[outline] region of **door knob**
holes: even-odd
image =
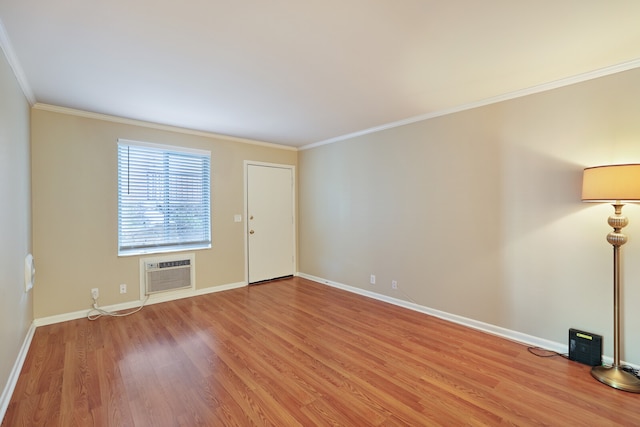
[[[250,234],[254,234],[254,230],[250,230],[249,233]]]

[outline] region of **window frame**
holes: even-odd
[[[122,139],[117,139],[117,248],[118,256],[128,256],[165,253],[203,249],[210,249],[212,245],[211,232],[212,227],[211,186],[211,151],[185,147]],[[203,188],[197,193],[208,202],[202,203],[197,207],[203,210],[203,214],[198,218],[207,222],[199,230],[202,239],[198,241],[173,241],[167,238],[171,231],[170,221],[163,219],[161,224],[155,223],[153,227],[161,226],[162,232],[166,240],[159,242],[133,244],[133,240],[123,238],[123,200],[121,180],[131,172],[128,168],[124,173],[121,169],[121,147],[138,147],[142,150],[148,150],[162,156],[169,163],[173,154],[174,160],[192,156],[200,157],[204,164],[201,170],[195,169],[193,171],[204,173],[206,177],[199,185]],[[174,199],[163,197],[164,203],[156,206],[156,210],[160,210],[163,217],[171,216],[169,207],[176,205],[170,205],[169,201],[177,202]],[[176,189],[170,190],[164,182],[163,195],[175,194]],[[141,186],[148,194],[158,190],[147,183],[147,187]],[[162,175],[162,181],[171,181],[171,174],[168,172]],[[153,161],[146,166],[152,167]],[[159,198],[151,199],[157,202]],[[180,228],[175,224],[173,228]]]

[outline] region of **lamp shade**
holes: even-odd
[[[613,201],[630,202],[640,202],[640,164],[623,164],[621,165],[611,165],[585,168],[583,175],[582,201],[587,202],[609,202]]]

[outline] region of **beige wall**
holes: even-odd
[[[34,297],[34,316],[40,318],[73,312],[91,308],[90,288],[100,288],[100,306],[107,306],[139,299],[139,257],[117,257],[117,142],[119,138],[203,149],[212,151],[212,249],[196,251],[197,276],[196,281],[198,289],[243,282],[245,275],[243,223],[234,223],[234,214],[244,214],[244,160],[296,165],[297,155],[296,151],[233,141],[60,113],[47,108],[34,108],[32,112],[33,246],[38,265],[39,284]],[[119,283],[128,283],[129,293],[119,295]]]
[[[2,51],[0,50],[0,282],[0,397],[5,389],[10,375],[33,319],[32,310],[32,293],[24,293],[24,258],[31,250],[30,166],[29,125],[29,106]],[[0,399],[0,408],[3,403]]]
[[[612,255],[604,236],[610,231],[605,220],[612,210],[611,206],[584,204],[580,201],[582,169],[586,166],[611,163],[640,162],[640,70],[634,70],[555,90],[403,126],[300,152],[299,222],[299,272],[378,293],[558,343],[566,343],[570,326],[605,335],[605,353],[612,356]],[[640,323],[640,312],[633,307],[640,298],[640,206],[630,205],[624,208],[630,219],[628,244],[623,248],[625,313],[623,360],[640,364],[640,341],[636,339],[636,328]],[[377,284],[369,285],[369,274],[377,275]],[[391,280],[398,280],[398,290],[391,290]]]

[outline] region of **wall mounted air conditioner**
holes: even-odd
[[[146,296],[168,291],[191,290],[195,288],[195,254],[181,254],[177,255],[164,256],[145,258],[140,260],[141,293]]]

